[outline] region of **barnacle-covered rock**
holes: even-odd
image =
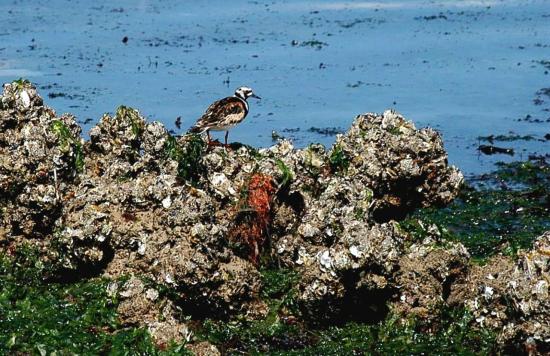
[[[494,257],[485,266],[474,266],[463,289],[458,291],[454,297],[455,303],[463,303],[474,315],[477,326],[499,330],[500,344],[509,345],[530,345],[542,352],[548,352],[550,343],[550,297],[549,293],[550,273],[550,232],[546,232],[535,241],[532,249],[518,252],[517,260],[507,257]]]
[[[86,173],[75,188],[79,198],[67,202],[64,209],[64,226],[57,235],[58,243],[66,253],[59,254],[66,269],[78,269],[83,266],[101,271],[112,277],[128,274],[144,275],[158,283],[184,293],[185,299],[182,303],[217,313],[223,313],[242,308],[244,300],[252,300],[259,290],[259,273],[248,260],[235,256],[229,248],[226,236],[229,215],[223,213],[219,220],[213,213],[223,209],[214,194],[209,194],[186,183],[179,175],[181,153],[174,150],[184,150],[169,135],[160,123],[148,123],[136,110],[123,107],[118,109],[114,118],[106,114],[92,131],[90,144],[86,146]],[[210,184],[212,193],[220,189],[214,182]],[[233,183],[226,179],[224,183],[231,187]],[[169,155],[174,153],[176,162]]]
[[[28,82],[20,80],[9,84],[5,84],[0,99],[2,106],[0,113],[0,205],[5,212],[0,215],[0,226],[10,240],[19,236],[32,239],[50,235],[54,231],[56,220],[60,217],[63,200],[67,197],[76,172],[82,167],[82,145],[80,137],[80,128],[71,114],[58,117],[52,109],[43,105],[42,98],[38,95],[35,87]]]
[[[200,356],[218,356],[222,355],[218,349],[217,347],[206,341],[205,341],[200,342],[195,344],[189,345],[186,348],[195,355]]]
[[[22,236],[21,242],[39,237],[40,247],[48,247],[44,256],[62,272],[73,275],[136,276],[146,279],[159,288],[146,287],[141,279],[134,278],[124,286],[119,312],[127,324],[142,323],[154,334],[186,338],[179,322],[170,316],[175,304],[187,316],[261,315],[258,298],[262,285],[259,271],[264,257],[298,272],[297,299],[306,317],[317,320],[339,316],[375,319],[384,315],[385,303],[397,288],[396,277],[400,266],[404,268],[405,238],[394,221],[417,207],[448,203],[457,195],[463,176],[453,167],[448,166],[440,137],[434,130],[418,130],[401,116],[389,110],[382,115],[368,114],[357,117],[348,133],[339,136],[331,150],[317,144],[296,150],[288,140],[282,140],[272,147],[258,150],[248,146],[234,145],[232,149],[207,146],[201,137],[189,134],[175,139],[159,122],[148,122],[134,109],[120,106],[114,115],[104,115],[90,133],[90,141],[84,142],[79,138],[80,130],[72,116],[56,117],[52,110],[42,105],[42,100],[30,84],[22,82],[5,85],[0,108],[0,238]],[[438,265],[436,251],[427,251],[423,256],[434,260],[435,271],[423,271],[442,283],[454,270],[443,261]],[[171,290],[166,309],[159,309],[158,289]],[[456,258],[461,264],[466,255],[457,249]],[[409,252],[410,261],[417,256]]]
[[[394,222],[369,227],[364,223],[344,221],[343,228],[330,245],[315,245],[302,240],[294,264],[303,276],[298,287],[299,292],[298,299],[304,312],[313,320],[329,319],[337,316],[341,318],[351,317],[372,320],[381,316],[387,299],[391,293],[392,288],[390,280],[398,265],[399,257],[402,253],[404,237]]]
[[[436,234],[425,238],[421,243],[415,243],[408,248],[405,254],[400,257],[398,271],[395,276],[395,283],[397,287],[396,296],[391,304],[393,311],[403,315],[415,315],[423,319],[434,322],[433,318],[438,316],[437,310],[448,302],[449,298],[455,290],[461,286],[469,270],[470,255],[464,246],[459,243],[447,242],[443,243]]]
[[[417,129],[412,122],[405,120],[399,113],[389,110],[380,115],[370,113],[358,116],[350,129],[346,134],[338,136],[331,152],[334,161],[340,156],[348,157],[349,165],[346,170],[347,175],[373,191],[375,200],[371,212],[378,222],[398,218],[417,207],[447,204],[454,199],[463,181],[463,176],[455,167],[447,165],[447,156],[440,135],[431,128]]]
[[[158,290],[153,287],[147,285],[140,279],[132,276],[128,281],[121,285],[113,281],[109,287],[112,293],[117,295],[120,300],[117,310],[119,320],[123,325],[134,326],[146,326],[150,332],[156,344],[162,347],[166,347],[172,342],[189,342],[193,339],[193,334],[186,324],[183,323],[174,316],[177,314],[177,308],[172,301],[168,300],[164,297],[160,297]]]

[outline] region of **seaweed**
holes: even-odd
[[[270,309],[265,318],[250,321],[240,317],[225,321],[207,319],[196,324],[194,328],[198,340],[207,340],[218,346],[223,353],[237,353],[287,355],[313,355],[324,354],[341,355],[371,353],[379,354],[474,353],[486,354],[496,350],[495,334],[490,331],[471,329],[472,315],[465,310],[444,308],[439,311],[437,325],[429,325],[419,319],[411,318],[403,320],[400,316],[391,314],[383,321],[373,324],[352,322],[326,328],[312,328],[299,319],[299,311],[295,305],[295,289],[299,276],[295,271],[273,268],[261,270],[262,284],[261,296]],[[47,354],[55,351],[62,354],[84,353],[101,354],[113,353],[122,354],[173,355],[187,352],[182,344],[171,344],[163,351],[154,345],[149,333],[144,328],[126,327],[119,323],[116,311],[118,300],[116,295],[109,294],[107,286],[112,281],[102,278],[95,278],[70,284],[54,283],[44,283],[43,274],[48,267],[38,259],[38,252],[30,248],[21,248],[10,254],[0,254],[0,334],[0,353],[12,354],[16,353]]]
[[[487,354],[496,351],[495,333],[485,330],[477,330],[470,328],[470,324],[473,319],[472,315],[463,309],[440,309],[438,325],[427,325],[419,319],[413,318],[403,321],[400,316],[391,314],[383,321],[375,325],[355,323],[349,323],[342,326],[332,327],[316,332],[317,340],[315,345],[298,351],[273,353],[277,355],[319,355],[323,354],[338,355],[370,354],[395,355],[405,354],[410,355],[441,354]]]
[[[346,153],[340,145],[335,145],[333,148],[329,158],[329,164],[332,172],[339,173],[345,173],[350,165],[350,159]]]
[[[221,351],[230,354],[234,352],[254,354],[272,352],[283,350],[301,349],[315,342],[306,329],[304,324],[297,320],[298,310],[296,303],[296,286],[299,276],[296,272],[288,269],[268,268],[260,270],[262,281],[261,297],[269,309],[266,316],[257,320],[249,320],[239,317],[226,321],[208,319],[203,321],[195,331],[199,340],[207,340],[219,347]]]
[[[121,105],[117,108],[115,118],[121,120],[128,119],[130,122],[132,128],[132,132],[136,139],[140,137],[144,129],[142,120],[140,120],[139,112],[135,109]]]
[[[438,324],[429,324],[417,318],[402,319],[399,315],[391,314],[381,322],[373,324],[352,322],[343,325],[317,329],[309,327],[288,317],[273,313],[273,308],[265,319],[251,322],[241,321],[224,322],[209,320],[205,321],[199,330],[199,337],[208,340],[217,345],[228,354],[234,353],[280,355],[360,355],[367,354],[398,355],[402,354],[413,355],[438,354],[488,354],[497,352],[496,334],[488,330],[471,328],[473,317],[467,310],[460,308],[441,308],[438,312]]]
[[[72,134],[69,129],[62,121],[58,120],[53,120],[49,128],[57,135],[59,142],[61,150],[67,152],[71,147],[74,153],[74,160],[73,160],[76,171],[80,173],[84,170],[84,157],[83,148],[81,142],[76,138]]]
[[[511,133],[507,135],[498,135],[480,136],[479,135],[478,140],[482,141],[486,141],[492,144],[496,141],[505,142],[518,141],[522,140],[523,141],[529,141],[536,140],[536,137],[532,135],[520,135],[512,133]]]
[[[238,245],[244,247],[248,254],[250,261],[257,265],[259,264],[259,259],[262,249],[264,243],[269,234],[269,227],[271,223],[271,202],[274,195],[277,190],[273,183],[273,177],[259,173],[253,173],[248,181],[241,190],[240,198],[237,207],[234,226],[229,233],[229,239]]]
[[[178,175],[179,177],[195,186],[199,183],[200,178],[204,172],[204,167],[201,160],[206,148],[206,145],[199,135],[191,134],[184,146],[178,142],[175,137],[169,135],[166,141],[164,149],[166,158],[174,160],[178,162]]]
[[[12,83],[16,85],[18,90],[20,90],[27,86],[31,84],[29,80],[23,78],[19,78],[19,79],[13,81]]]
[[[282,189],[289,186],[294,178],[292,173],[290,169],[282,160],[278,159],[276,161],[277,166],[280,170],[281,172],[281,176],[278,180],[279,182],[279,189]]]
[[[116,311],[118,303],[117,296],[108,294],[107,287],[111,281],[103,278],[96,278],[68,284],[46,281],[43,277],[48,274],[49,265],[40,260],[38,251],[28,246],[23,246],[16,249],[9,249],[7,253],[0,253],[0,331],[0,354],[104,354],[113,352],[117,354],[141,354],[156,355],[181,353],[181,345],[173,345],[164,352],[158,349],[152,341],[150,334],[145,329],[132,327],[128,328],[119,323]]]
[[[427,208],[419,210],[400,223],[404,230],[408,231],[417,241],[428,235],[427,226],[436,224],[444,239],[460,242],[466,246],[474,258],[483,260],[497,253],[515,254],[518,249],[530,247],[533,240],[550,228],[550,167],[544,162],[517,162],[513,163],[499,163],[496,171],[491,174],[483,176],[476,186],[466,186],[455,201],[443,209]]]

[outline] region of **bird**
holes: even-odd
[[[249,111],[249,106],[246,100],[250,97],[260,99],[260,97],[254,94],[252,89],[245,86],[237,88],[233,96],[227,97],[214,102],[209,106],[205,112],[188,131],[190,133],[202,133],[206,131],[209,145],[211,142],[210,131],[225,131],[225,146],[227,146],[228,133],[230,129],[243,121],[246,117]]]

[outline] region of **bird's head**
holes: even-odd
[[[235,96],[240,98],[244,100],[246,100],[250,97],[256,98],[257,99],[261,99],[260,97],[254,94],[251,88],[247,87],[239,87],[235,92]]]

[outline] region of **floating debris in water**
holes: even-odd
[[[311,127],[306,131],[325,136],[336,136],[336,135],[344,132],[344,129],[336,127],[322,127],[324,128],[318,127]]]
[[[512,156],[514,155],[514,149],[510,148],[503,148],[491,145],[481,145],[477,147],[479,151],[487,155],[500,154],[506,154]]]

